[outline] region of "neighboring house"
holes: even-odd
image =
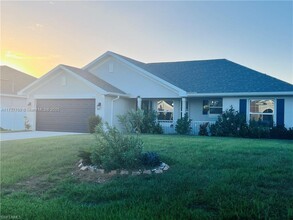
[[[30,103],[37,111],[28,112],[28,116],[35,130],[87,132],[87,125],[88,117],[92,115],[99,115],[111,125],[119,127],[117,115],[125,113],[131,109],[141,108],[145,110],[152,109],[158,111],[158,119],[168,133],[174,132],[176,120],[187,112],[192,121],[193,133],[197,133],[198,125],[204,122],[214,122],[220,114],[231,106],[238,111],[246,115],[247,122],[251,119],[260,119],[269,124],[273,123],[293,128],[293,85],[245,67],[225,59],[194,61],[151,63],[146,64],[111,52],[107,52],[81,69],[64,65],[60,65],[19,92],[20,95],[27,95]]]
[[[14,69],[7,66],[0,66],[1,94],[0,92],[1,104],[1,116],[0,127],[4,129],[17,130],[24,130],[25,128],[24,123],[25,125],[26,107],[27,107],[26,96],[18,95],[17,92],[37,79],[36,78]]]

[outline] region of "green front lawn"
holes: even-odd
[[[273,140],[258,140],[227,138],[203,137],[186,137],[162,135],[146,135],[142,136],[145,143],[145,151],[157,151],[162,157],[163,161],[172,167],[164,174],[122,177],[118,176],[104,183],[99,184],[78,178],[71,174],[76,170],[77,155],[78,149],[94,144],[94,138],[91,134],[59,137],[1,142],[1,218],[38,219],[163,219],[293,219],[293,141]]]

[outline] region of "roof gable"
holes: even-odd
[[[93,88],[94,89],[98,92],[105,95],[109,94],[126,95],[126,93],[117,88],[113,86],[101,79],[95,76],[89,72],[78,68],[61,64],[60,64],[49,72],[37,80],[26,87],[20,91],[19,90],[19,94],[21,94],[25,93],[31,89],[38,86],[42,85],[42,83],[51,78],[51,76],[58,72],[59,70],[63,70],[87,84],[88,86]]]

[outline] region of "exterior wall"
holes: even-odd
[[[104,117],[104,122],[106,122],[110,125],[112,125],[118,128],[118,129],[122,127],[121,126],[118,120],[118,117],[116,116],[121,115],[127,113],[128,111],[132,109],[136,109],[136,100],[134,99],[125,98],[119,97],[119,99],[117,99],[117,96],[106,96],[105,99],[105,109],[106,109]],[[112,105],[113,106],[113,110],[112,107]]]
[[[166,97],[169,98],[174,97],[178,97],[178,93],[174,90],[166,87],[140,73],[136,70],[120,62],[113,59],[113,58],[109,58],[104,62],[103,62],[98,66],[89,70],[90,72],[104,80],[114,86],[131,95],[132,98],[139,96],[143,98],[162,98]],[[113,66],[113,71],[110,70],[109,66]]]
[[[287,128],[292,127],[293,127],[293,97],[286,97],[285,100],[285,104],[284,121],[285,125]]]
[[[189,117],[194,121],[203,121],[201,122],[208,121],[216,121],[218,116],[219,115],[204,115],[202,112],[202,110],[203,100],[208,98],[188,98],[189,108]]]
[[[37,99],[88,99],[92,98],[96,100],[95,107],[99,103],[101,103],[101,108],[95,108],[95,113],[103,118],[104,118],[105,114],[107,111],[105,104],[105,100],[104,95],[99,94],[93,89],[74,77],[68,74],[64,71],[59,71],[61,72],[57,73],[49,78],[44,82],[39,85],[27,93],[28,97],[27,103],[31,104],[27,112],[27,116],[32,127],[32,131],[36,129],[36,105]]]
[[[1,114],[0,127],[5,129],[16,130],[24,130],[26,126],[24,126],[27,107],[26,102],[26,98],[15,97],[3,96],[1,94]]]
[[[239,102],[240,98],[238,97],[224,97],[223,100],[223,111],[227,110],[228,108],[229,110],[232,105],[233,107],[236,111],[239,111]]]

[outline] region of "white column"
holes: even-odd
[[[142,105],[142,99],[139,95],[137,98],[137,109],[141,109]]]
[[[186,98],[182,98],[182,110],[181,117],[185,117],[184,116],[186,112]]]

